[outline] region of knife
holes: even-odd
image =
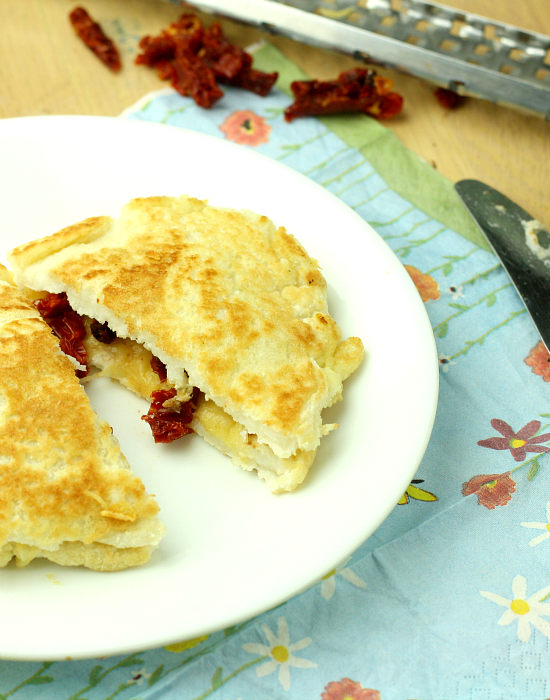
[[[544,226],[506,196],[481,181],[468,179],[455,183],[455,188],[466,207],[505,268],[540,334],[546,348],[550,353],[550,233]]]

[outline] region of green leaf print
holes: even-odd
[[[211,684],[213,689],[218,689],[222,684],[223,673],[223,669],[222,667],[218,667],[214,673],[211,680]]]
[[[142,659],[133,657],[129,657],[128,659],[124,660],[118,664],[117,665],[118,668],[133,666],[138,665],[144,665],[144,661]]]
[[[535,459],[530,466],[530,467],[527,474],[527,481],[531,481],[535,478],[538,473],[540,469],[540,464],[538,460],[539,459]]]
[[[164,665],[162,663],[161,665],[157,667],[157,669],[153,672],[148,680],[148,683],[149,687],[151,686],[159,680],[162,675],[164,669]]]
[[[89,676],[89,686],[93,687],[98,684],[101,679],[100,675],[102,670],[103,670],[103,666],[99,665],[95,665],[92,669]]]
[[[449,322],[445,322],[440,325],[440,326],[437,331],[437,337],[442,338],[443,338],[447,335],[449,326],[448,323]]]
[[[50,683],[54,681],[54,678],[51,676],[36,676],[36,677],[29,679],[27,682],[28,685],[38,685]]]
[[[489,307],[493,306],[496,302],[497,301],[497,297],[496,294],[492,293],[487,298],[486,302],[486,306]]]

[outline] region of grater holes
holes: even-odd
[[[543,68],[539,68],[535,73],[535,78],[539,79],[537,80],[545,81],[549,78],[550,74],[550,70],[545,69]]]
[[[525,52],[517,48],[514,48],[509,52],[508,57],[512,60],[518,62],[522,61],[526,56]]]
[[[503,64],[499,69],[500,72],[506,74],[506,75],[510,75],[514,73],[517,73],[517,68],[508,64]]]
[[[393,26],[398,18],[394,15],[389,15],[384,17],[383,17],[380,23],[382,25],[388,28],[394,27]]]
[[[456,42],[449,39],[445,39],[440,43],[439,48],[444,51],[449,52],[450,52],[459,48],[460,45]]]
[[[543,59],[543,63],[547,65],[550,65],[550,47],[546,52],[545,58]]]
[[[487,25],[484,27],[484,31],[483,33],[485,38],[492,41],[496,42],[500,42],[499,36],[498,38],[496,27],[492,25]]]
[[[423,19],[421,19],[416,23],[415,28],[417,30],[422,32],[426,32],[430,26],[429,22]]]
[[[403,9],[403,0],[390,0],[391,9],[394,11],[399,12]]]
[[[474,49],[474,53],[479,56],[482,57],[486,55],[487,53],[491,51],[491,48],[486,44],[478,44]]]
[[[451,27],[449,31],[450,34],[457,37],[462,37],[468,29],[470,25],[462,20],[454,19]]]

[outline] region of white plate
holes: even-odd
[[[293,493],[274,497],[255,475],[241,470],[195,435],[170,445],[155,445],[140,415],[146,411],[146,403],[108,380],[93,382],[88,391],[98,413],[111,423],[135,472],[156,495],[168,533],[146,566],[110,574],[60,567],[41,559],[19,571],[11,566],[0,571],[0,607],[2,611],[1,657],[24,660],[79,658],[124,653],[190,639],[246,620],[284,601],[314,583],[357,548],[393,509],[420,463],[431,432],[437,402],[438,372],[433,334],[422,302],[403,266],[376,233],[345,204],[302,175],[245,147],[179,128],[114,118],[55,116],[0,120],[0,259],[15,245],[48,234],[91,215],[117,214],[121,205],[134,196],[191,194],[215,204],[256,210],[288,228],[320,263],[329,285],[329,305],[345,334],[361,336],[368,352],[364,364],[345,386],[345,401],[330,409],[328,417],[342,426],[324,440],[306,484]]]

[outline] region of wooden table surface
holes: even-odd
[[[68,15],[77,3],[73,0],[0,0],[0,118],[30,115],[64,114],[117,115],[149,91],[164,87],[154,72],[133,64],[137,42],[142,35],[157,33],[180,15],[182,9],[160,0],[86,0],[83,4],[95,20],[101,23],[119,45],[124,63],[123,70],[115,76],[101,64],[76,36],[68,21]],[[395,89],[404,96],[405,106],[402,115],[385,123],[405,144],[453,181],[468,177],[482,180],[501,190],[514,199],[534,217],[550,226],[550,122],[477,99],[469,99],[457,110],[444,110],[433,97],[433,86],[412,77],[380,70],[395,81]],[[262,37],[275,44],[310,76],[325,79],[335,77],[340,70],[358,64],[341,54],[313,48],[282,37],[263,36],[257,29],[224,20],[224,30],[233,42],[246,46]],[[448,5],[550,36],[550,0],[449,0]]]

